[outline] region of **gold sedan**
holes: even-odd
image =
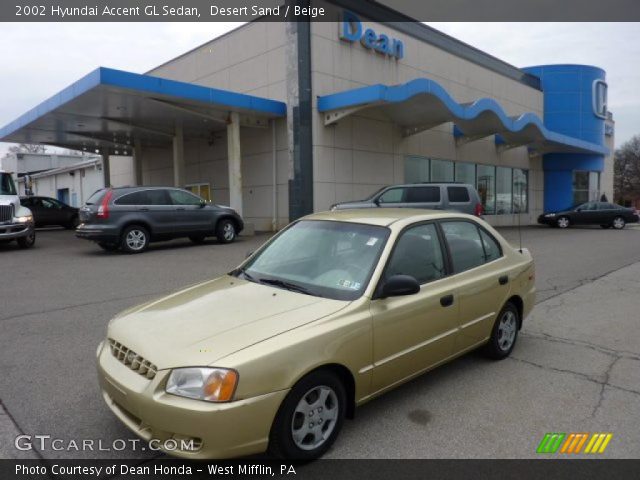
[[[353,418],[355,407],[435,367],[478,347],[497,360],[510,355],[523,321],[534,305],[534,264],[527,249],[515,250],[490,226],[478,218],[461,214],[409,209],[367,209],[318,213],[296,221],[278,234],[229,274],[124,312],[109,322],[107,338],[98,348],[98,371],[103,397],[114,414],[136,434],[170,454],[186,458],[228,458],[268,451],[277,457],[305,459],[320,457],[336,439],[345,418]]]

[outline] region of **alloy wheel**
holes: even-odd
[[[127,233],[125,241],[127,245],[131,250],[136,251],[140,250],[145,247],[146,241],[146,235],[143,231],[136,229],[132,229]]]
[[[557,223],[560,228],[567,228],[569,225],[569,219],[565,217],[562,217],[557,220]]]
[[[613,227],[616,229],[620,229],[624,228],[625,224],[625,220],[621,217],[616,217],[613,221]]]
[[[235,229],[232,223],[229,222],[224,225],[223,230],[223,235],[226,241],[230,241],[234,239],[235,235]]]

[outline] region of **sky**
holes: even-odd
[[[99,66],[108,67],[142,73],[240,25],[236,23],[201,23],[5,23],[0,30],[0,58],[2,62],[0,83],[0,128]],[[616,123],[616,143],[617,147],[640,131],[640,23],[428,23],[433,27],[518,67],[555,63],[575,63],[596,65],[606,69],[609,88],[609,109],[613,112]],[[9,145],[0,143],[0,158]]]

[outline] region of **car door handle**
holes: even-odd
[[[499,278],[498,280],[500,285],[504,285],[508,283],[509,282],[509,278],[508,275],[504,275],[500,277]]]
[[[179,207],[181,208],[176,208],[176,211],[183,211],[186,209],[183,207]]]
[[[441,306],[446,307],[451,306],[454,302],[454,296],[451,294],[441,297],[440,302]]]
[[[149,211],[149,208],[143,207],[144,208],[140,208],[139,211]]]

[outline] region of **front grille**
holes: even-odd
[[[153,379],[157,372],[157,367],[153,364],[125,346],[118,342],[112,339],[109,339],[110,348],[112,355],[122,363],[137,373],[149,379]]]
[[[0,205],[0,222],[6,222],[11,221],[14,215],[14,206],[12,205]]]

